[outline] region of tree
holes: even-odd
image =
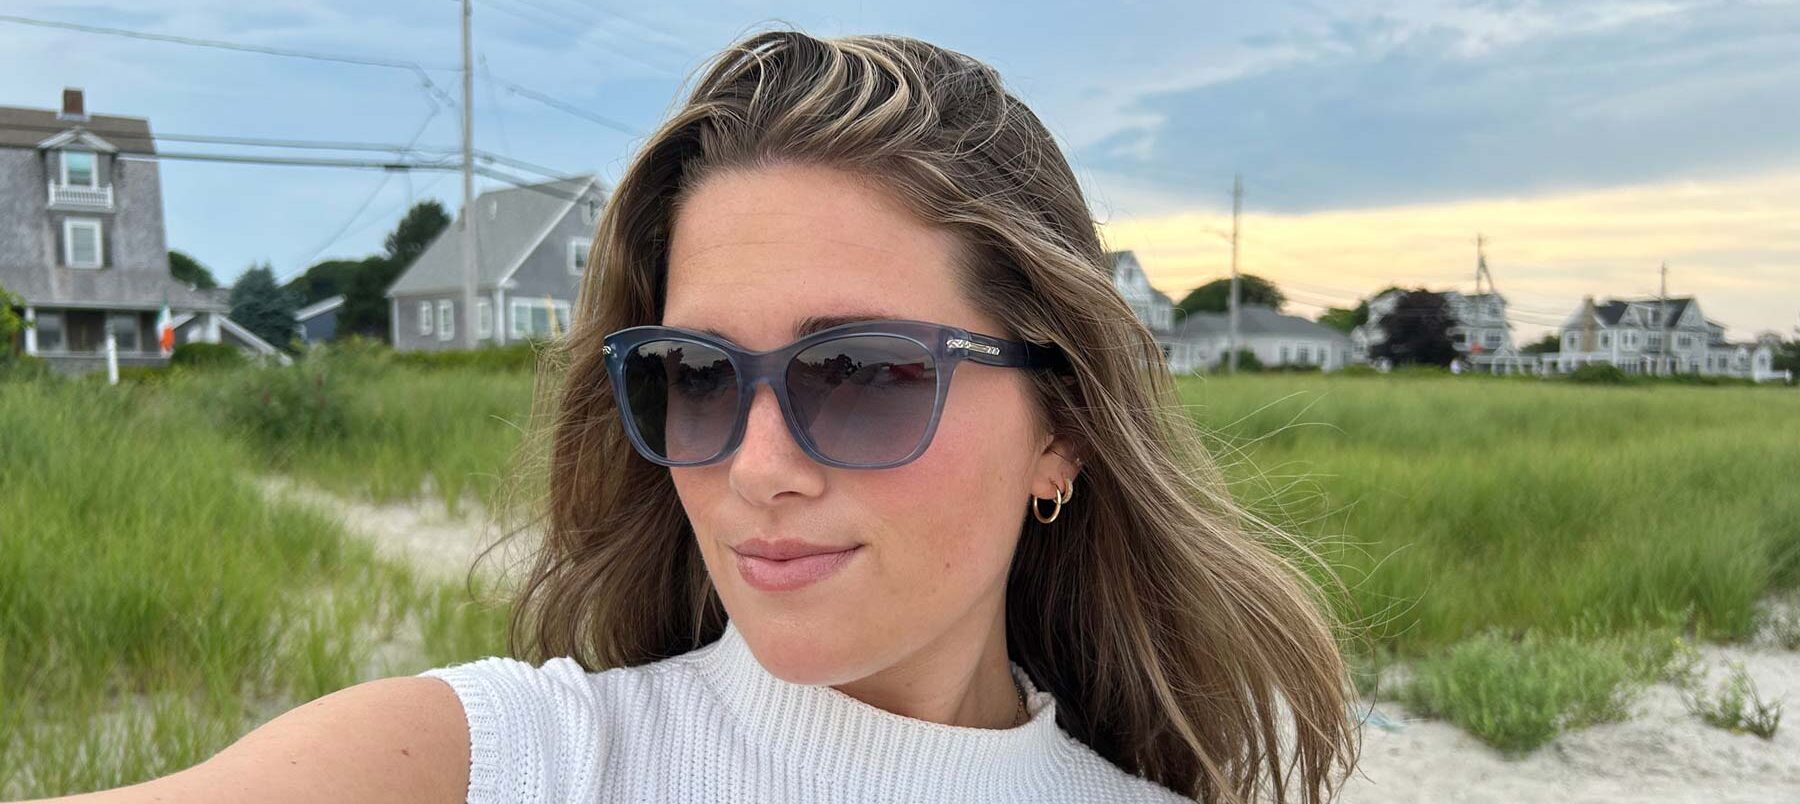
[[[219,287],[217,281],[208,269],[194,258],[178,250],[170,250],[168,254],[171,275],[174,279],[202,289],[211,289]]]
[[[273,345],[292,350],[291,341],[295,336],[297,301],[292,293],[276,284],[272,267],[266,262],[260,266],[252,266],[233,284],[230,295],[231,319]]]
[[[1321,324],[1348,333],[1358,327],[1366,324],[1369,317],[1368,299],[1362,299],[1354,309],[1334,307],[1329,308],[1316,321]],[[1391,291],[1406,292],[1403,288],[1391,285],[1367,298],[1375,298]]]
[[[402,269],[410,265],[450,223],[451,219],[440,202],[435,199],[429,199],[414,205],[390,234],[385,239],[386,256]]]
[[[1193,290],[1175,306],[1184,316],[1196,312],[1228,312],[1231,280],[1225,278],[1212,281]],[[1263,305],[1279,310],[1286,302],[1285,296],[1270,282],[1254,275],[1242,274],[1239,278],[1239,299],[1241,304]]]
[[[1446,366],[1459,355],[1447,334],[1453,320],[1443,294],[1418,289],[1407,292],[1397,300],[1394,310],[1382,318],[1380,323],[1385,339],[1371,350],[1372,357],[1389,359],[1396,365],[1409,363]]]
[[[1556,353],[1561,350],[1561,339],[1559,334],[1555,332],[1545,333],[1542,338],[1521,348],[1521,352],[1528,354],[1543,354]]]
[[[346,292],[356,274],[365,263],[361,260],[343,260],[333,259],[318,263],[308,268],[304,273],[288,282],[284,287],[294,294],[299,305],[305,306]]]
[[[344,290],[345,304],[339,311],[337,330],[340,336],[353,333],[388,340],[390,332],[390,306],[385,294],[399,276],[452,222],[440,201],[430,199],[415,204],[384,240],[385,254],[363,259],[350,274]]]
[[[7,290],[4,286],[0,286],[0,363],[4,363],[11,359],[14,351],[13,338],[28,325],[14,310],[15,307],[23,307],[25,303],[23,299]]]
[[[1366,302],[1354,310],[1336,307],[1330,307],[1318,317],[1317,323],[1348,334],[1357,326],[1357,316],[1360,311],[1365,321],[1367,312]]]
[[[1791,382],[1800,383],[1800,327],[1796,327],[1794,331],[1796,337],[1792,340],[1778,342],[1775,346],[1772,362],[1772,368],[1776,370],[1786,370],[1790,372]]]

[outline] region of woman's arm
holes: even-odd
[[[86,804],[127,804],[139,802],[463,802],[468,788],[470,750],[468,729],[461,703],[447,682],[427,677],[396,677],[362,683],[316,699],[278,716],[198,765],[157,779],[116,789],[53,800]]]

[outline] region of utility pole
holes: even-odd
[[[1660,274],[1658,316],[1658,322],[1660,330],[1658,369],[1658,374],[1674,373],[1669,370],[1668,361],[1669,341],[1671,337],[1667,313],[1667,277],[1668,265],[1666,259],[1661,263]]]
[[[473,102],[471,56],[471,0],[462,0],[461,18],[462,28],[462,181],[463,185],[462,226],[462,244],[464,273],[463,342],[468,349],[476,349],[476,289],[477,265],[475,227],[476,213],[473,190],[472,106]]]
[[[1228,309],[1229,316],[1228,335],[1228,365],[1230,373],[1234,374],[1238,371],[1240,286],[1239,269],[1239,241],[1242,197],[1243,193],[1241,174],[1234,176],[1233,193],[1231,275]]]

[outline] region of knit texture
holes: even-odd
[[[554,658],[536,666],[515,659],[491,657],[419,673],[448,682],[461,700],[469,727],[471,749],[468,800],[471,804],[506,802],[1017,802],[1115,802],[1186,801],[1169,789],[1123,771],[1059,729],[1054,697],[1036,687],[1016,663],[1011,669],[1027,695],[1029,722],[1005,730],[952,726],[897,715],[862,702],[831,687],[793,684],[773,676],[757,661],[735,626],[729,623],[718,641],[682,655],[647,665],[589,673],[570,657]]]

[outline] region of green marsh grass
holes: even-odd
[[[456,589],[419,582],[409,569],[378,560],[370,547],[307,508],[270,503],[249,481],[269,467],[257,448],[217,428],[184,379],[152,386],[107,386],[52,380],[0,383],[0,798],[63,794],[133,783],[194,765],[286,708],[369,678],[470,658],[492,624],[454,608]],[[382,640],[400,639],[408,629],[423,630],[421,654],[378,666],[373,653]]]

